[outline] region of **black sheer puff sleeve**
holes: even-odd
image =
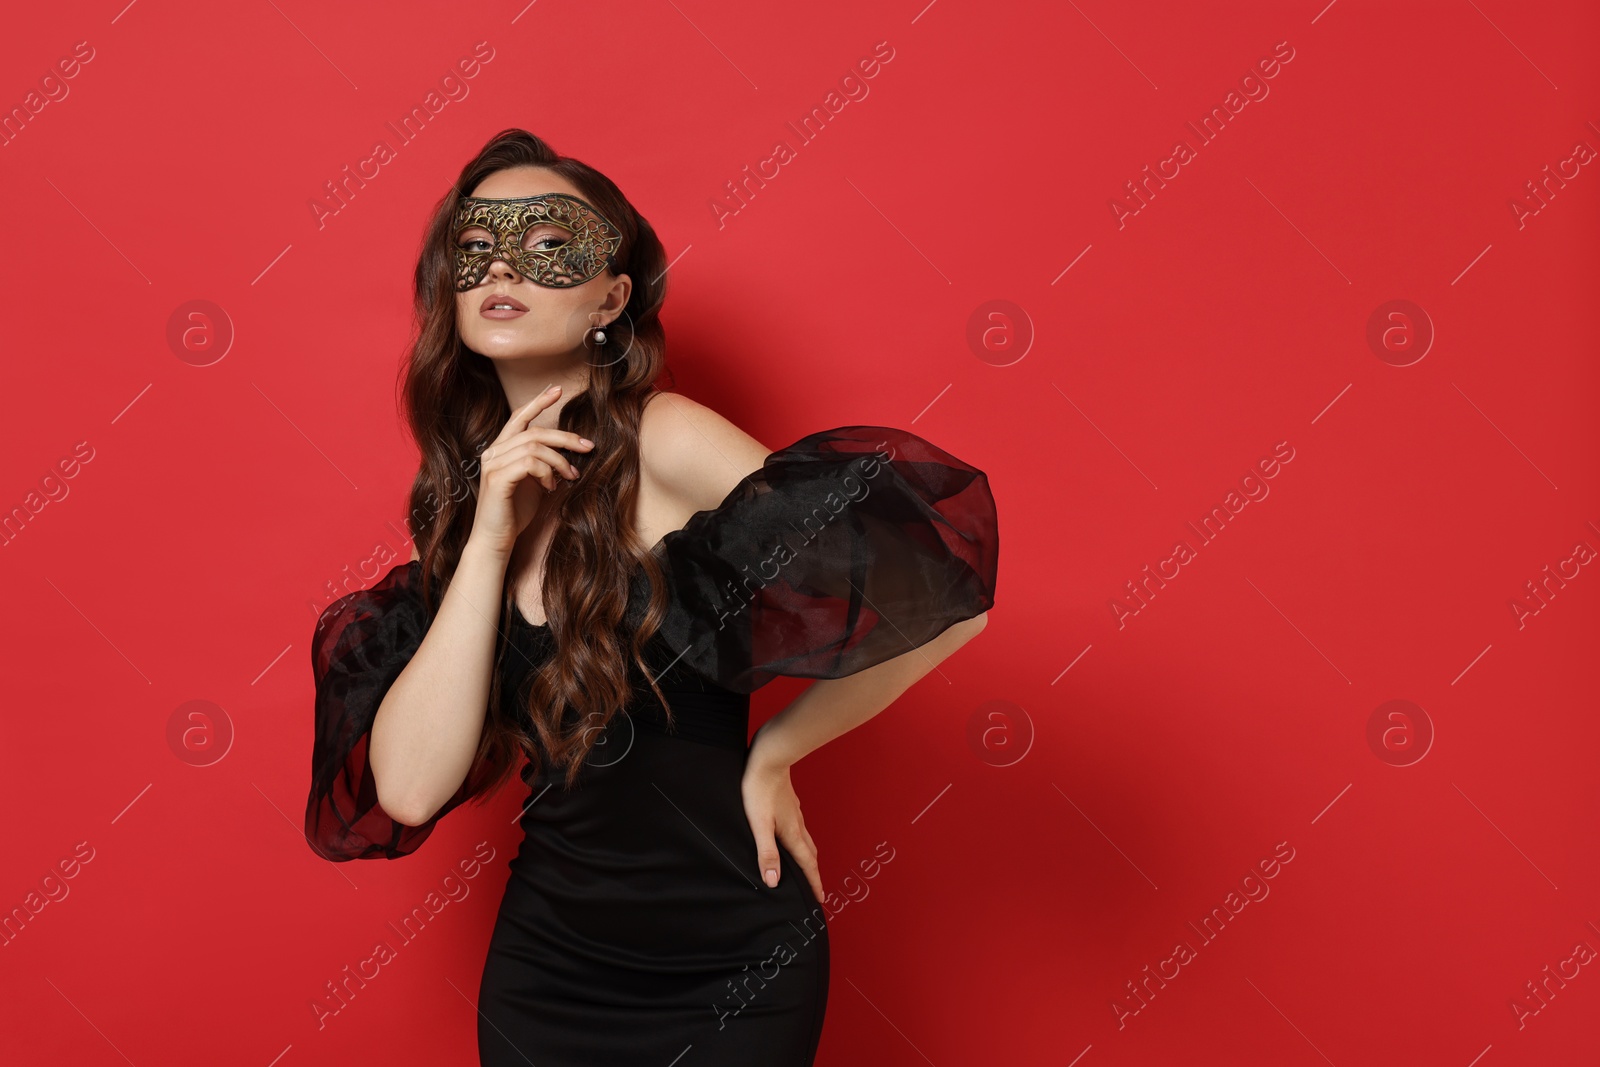
[[[421,643],[430,621],[421,593],[421,563],[410,561],[394,567],[372,587],[341,597],[321,613],[312,642],[316,731],[312,760],[312,782],[305,815],[305,835],[314,852],[329,860],[398,858],[414,851],[429,835],[438,820],[468,797],[466,782],[427,824],[412,827],[394,820],[379,806],[367,749],[373,720],[381,701]]]
[[[661,636],[688,667],[725,688],[749,694],[778,675],[822,679],[850,675],[927,643],[953,624],[986,612],[994,603],[998,548],[997,514],[985,473],[908,431],[880,426],[847,426],[812,434],[772,453],[713,510],[697,512],[683,529],[667,534],[653,550],[668,579],[669,607]]]

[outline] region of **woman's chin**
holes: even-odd
[[[490,359],[498,362],[533,361],[545,361],[560,362],[572,356],[570,349],[555,345],[534,343],[525,338],[499,336],[492,334],[466,342],[469,348]]]

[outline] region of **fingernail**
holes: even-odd
[[[585,446],[593,446],[594,442],[586,438],[580,438],[580,443]]]
[[[778,880],[778,872],[773,869],[767,869],[764,873],[764,879],[768,887],[775,887]]]

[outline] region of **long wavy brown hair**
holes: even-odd
[[[459,200],[500,169],[532,164],[568,179],[623,235],[613,269],[633,282],[625,310],[609,325],[605,359],[591,359],[589,387],[563,404],[558,425],[596,443],[583,458],[582,479],[558,479],[549,520],[554,525],[541,592],[555,652],[534,674],[527,711],[533,735],[503,712],[499,670],[509,645],[499,625],[486,726],[467,784],[472,797],[491,793],[509,779],[523,753],[538,771],[544,750],[571,787],[604,726],[634,696],[627,663],[635,662],[664,706],[666,702],[641,652],[661,621],[666,603],[660,565],[629,524],[640,488],[640,416],[665,368],[665,334],[659,316],[666,289],[666,254],[653,228],[607,176],[575,158],[559,155],[544,140],[516,127],[496,134],[463,169],[453,186],[438,202],[426,230],[414,278],[415,335],[402,374],[403,407],[422,459],[410,493],[409,523],[422,565],[423,598],[435,613],[469,538],[477,504],[481,455],[511,417],[508,399],[489,359],[465,347],[457,330],[452,223]],[[641,564],[652,586],[644,622],[629,634],[622,628],[633,573]],[[507,581],[500,618],[506,618],[514,597]]]

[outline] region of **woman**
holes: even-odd
[[[325,609],[313,642],[317,732],[305,835],[326,859],[397,858],[415,851],[445,813],[504,784],[525,755],[523,833],[491,939],[479,994],[479,1050],[483,1064],[812,1064],[829,988],[825,893],[789,770],[798,759],[874,715],[981,629],[993,596],[998,542],[995,509],[984,474],[903,429],[840,426],[772,451],[711,410],[654,386],[664,370],[664,251],[652,228],[606,177],[519,129],[493,137],[436,208],[414,276],[419,331],[405,375],[406,412],[423,459],[411,492],[412,559]],[[820,679],[748,740],[749,693],[779,675]]]

